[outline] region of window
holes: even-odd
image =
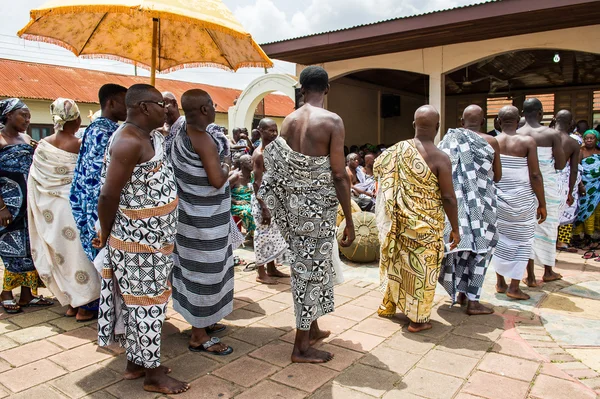
[[[28,133],[34,140],[38,141],[45,137],[52,135],[54,133],[54,129],[52,125],[31,124],[28,129]]]

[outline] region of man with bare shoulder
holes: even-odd
[[[330,335],[329,331],[320,330],[317,322],[318,318],[334,310],[334,281],[336,277],[332,263],[338,202],[340,203],[347,221],[341,242],[341,246],[348,246],[354,241],[355,235],[351,214],[349,181],[345,171],[344,140],[345,134],[343,122],[339,116],[324,109],[324,99],[329,90],[328,75],[322,67],[308,66],[300,75],[301,90],[304,97],[304,105],[285,118],[280,136],[265,148],[263,153],[265,169],[262,184],[257,197],[267,205],[290,248],[291,282],[297,331],[292,356],[292,362],[322,363],[333,359],[333,354],[313,348],[312,344]]]
[[[576,253],[577,249],[570,246],[573,229],[573,224],[576,218],[579,199],[579,186],[581,182],[580,164],[579,162],[580,146],[577,140],[572,135],[573,128],[575,124],[571,112],[567,110],[560,110],[555,117],[555,129],[560,133],[563,149],[567,163],[561,174],[562,199],[561,203],[562,207],[560,211],[559,218],[558,238],[556,246],[558,250]]]
[[[415,138],[397,143],[388,149],[374,161],[374,177],[380,181],[376,212],[381,243],[380,271],[385,289],[383,301],[378,310],[378,316],[390,318],[395,315],[397,306],[410,320],[408,331],[414,333],[431,329],[430,318],[436,286],[444,254],[444,244],[445,212],[450,222],[450,249],[454,250],[460,242],[457,203],[452,181],[452,167],[449,157],[433,143],[439,129],[439,114],[433,106],[426,105],[418,108],[414,116]]]
[[[531,256],[536,222],[542,224],[546,218],[546,208],[543,181],[538,162],[537,144],[532,137],[522,134],[517,134],[517,126],[519,122],[519,112],[515,106],[504,106],[498,114],[503,133],[496,137],[500,150],[502,169],[502,178],[497,184],[498,212],[497,228],[499,237],[491,262],[497,273],[497,282],[496,289],[498,293],[505,293],[508,297],[519,300],[527,300],[529,296],[520,290],[519,285]],[[509,287],[506,282],[505,278],[511,278]]]
[[[150,85],[136,84],[129,88],[125,97],[127,116],[125,123],[112,135],[107,147],[102,175],[102,184],[98,205],[100,229],[92,244],[97,250],[107,245],[107,255],[103,267],[98,324],[98,346],[106,346],[118,341],[125,349],[127,360],[125,379],[144,378],[143,388],[147,391],[165,394],[175,394],[187,391],[190,385],[168,376],[170,369],[160,365],[161,331],[171,290],[168,279],[173,265],[172,254],[177,228],[177,189],[174,174],[166,157],[163,135],[156,131],[164,123],[165,109],[161,93]]]
[[[541,101],[535,98],[525,100],[522,113],[527,123],[521,128],[516,133],[534,138],[537,148],[539,167],[543,178],[545,199],[547,210],[547,217],[544,223],[536,225],[532,256],[527,267],[527,277],[523,282],[530,287],[537,287],[534,271],[534,263],[544,267],[543,281],[547,282],[562,279],[561,275],[553,271],[556,255],[556,244],[558,236],[559,216],[561,207],[560,172],[566,165],[566,160],[563,148],[563,143],[559,132],[555,130],[540,124],[543,117],[543,109]]]
[[[470,315],[492,314],[493,310],[480,304],[479,299],[481,295],[486,272],[494,249],[497,243],[497,204],[496,183],[502,178],[502,170],[498,141],[490,134],[480,132],[485,120],[482,108],[476,105],[469,105],[464,111],[461,121],[463,128],[450,129],[437,146],[449,156],[452,164],[452,181],[458,204],[458,218],[461,241],[458,247],[445,255],[439,281],[450,295],[453,302],[458,301],[461,306],[466,305],[466,313]],[[447,241],[451,231],[451,225],[447,220],[445,231]]]
[[[276,269],[275,261],[284,255],[288,247],[287,243],[281,234],[276,224],[272,220],[271,214],[268,208],[262,199],[258,198],[254,194],[251,201],[252,205],[252,212],[256,227],[254,238],[254,245],[256,262],[258,275],[255,281],[265,284],[277,284],[276,278],[285,278],[290,276]],[[264,165],[264,157],[263,155],[265,147],[275,140],[278,135],[278,130],[277,125],[272,119],[264,118],[259,122],[258,131],[260,134],[259,145],[253,153],[252,157],[253,163],[254,181],[253,183],[254,193],[258,193],[260,188],[265,170]]]

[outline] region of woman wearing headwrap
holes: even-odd
[[[584,245],[589,245],[592,239],[591,236],[598,229],[600,222],[600,209],[598,205],[600,202],[600,151],[596,145],[600,138],[600,134],[595,130],[588,130],[583,135],[583,146],[580,152],[581,165],[583,169],[582,176],[582,183],[585,190],[580,192],[579,204],[579,208],[576,221],[578,225],[574,232],[575,236],[579,236],[584,232]]]
[[[100,293],[100,277],[93,264],[84,252],[69,200],[70,190],[81,142],[75,135],[81,124],[80,112],[75,102],[70,99],[59,98],[50,105],[50,111],[54,124],[54,134],[40,141],[33,157],[33,161],[28,180],[28,207],[29,228],[33,260],[40,277],[48,289],[53,293],[63,306],[69,305],[66,317],[76,316],[78,322],[88,321],[96,317],[98,310],[98,300]]]
[[[29,126],[31,115],[29,110],[23,102],[16,98],[0,101],[0,123],[5,126],[0,130],[0,257],[5,267],[2,292],[0,296],[3,307],[7,313],[19,313],[24,306],[48,306],[54,304],[43,297],[36,297],[38,287],[44,286],[37,273],[31,255],[29,239],[27,213],[27,178],[32,161],[35,142],[25,133]],[[14,299],[12,292],[16,287],[22,287],[18,305]]]

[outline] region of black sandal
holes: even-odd
[[[22,312],[21,306],[17,304],[15,300],[13,299],[9,299],[11,300],[2,300],[1,304],[7,314],[16,314]]]
[[[50,300],[45,298],[41,295],[37,297],[34,297],[31,301],[26,304],[19,304],[19,306],[24,307],[42,307],[53,306],[54,302]]]
[[[225,349],[221,351],[210,351],[207,349],[217,344],[221,343],[220,339],[216,337],[212,337],[211,339],[204,343],[198,346],[194,347],[190,345],[188,348],[191,352],[206,352],[216,356],[225,356],[233,353],[233,348],[229,346]]]

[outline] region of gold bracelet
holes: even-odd
[[[7,208],[7,207],[6,203],[1,209],[0,207],[0,211],[2,211]]]

